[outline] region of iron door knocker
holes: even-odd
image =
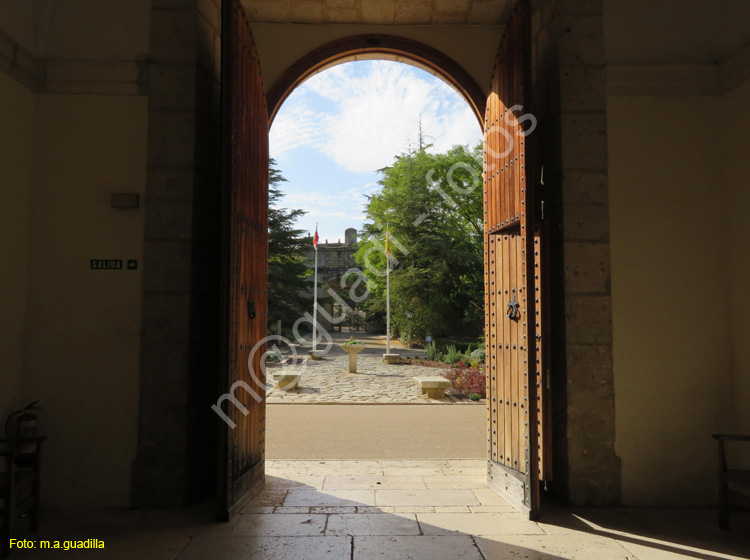
[[[514,293],[511,300],[508,304],[508,308],[505,314],[512,320],[518,320],[518,314],[520,306],[520,303],[517,301],[515,293]]]

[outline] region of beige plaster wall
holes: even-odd
[[[0,208],[0,254],[2,258],[2,281],[0,285],[0,308],[2,312],[0,328],[0,422],[10,412],[24,404],[22,391],[23,377],[23,362],[29,254],[34,116],[34,95],[22,85],[5,74],[0,72],[0,178],[0,190],[2,197]]]
[[[603,0],[603,9],[607,59],[609,64],[658,64],[713,63],[730,58],[740,48],[746,45],[750,31],[749,6],[747,0],[723,0],[712,2],[701,0]]]
[[[31,208],[31,239],[26,326],[25,399],[42,399],[41,430],[50,436],[45,455],[44,501],[57,506],[92,505],[128,505],[131,463],[135,454],[137,419],[137,391],[139,372],[141,293],[141,271],[97,271],[88,269],[90,258],[143,259],[143,210],[114,210],[109,203],[112,192],[145,192],[147,99],[134,97],[38,95],[34,147],[34,183]]]
[[[294,62],[311,51],[334,40],[360,34],[391,34],[415,40],[437,49],[461,65],[484,90],[488,88],[491,72],[503,27],[498,25],[476,26],[425,25],[419,26],[371,25],[311,25],[289,24],[262,24],[254,23],[252,28],[262,65],[265,86],[267,91]]]
[[[731,348],[731,394],[733,398],[731,431],[750,434],[750,219],[747,214],[750,207],[750,159],[748,155],[748,139],[750,135],[750,80],[725,95],[723,106],[723,152],[721,161],[727,195],[727,204],[725,213],[729,219],[729,236],[728,240],[729,260],[729,317]],[[750,446],[744,446],[744,465],[750,467]]]
[[[747,364],[748,300],[740,286],[748,265],[738,254],[747,251],[747,234],[742,231],[742,208],[738,198],[748,196],[735,183],[742,184],[747,160],[738,152],[746,148],[747,112],[738,95],[734,93],[726,98],[609,97],[608,106],[615,393],[616,399],[616,450],[622,461],[624,504],[690,504],[715,502],[716,445],[710,434],[735,428],[732,410],[733,398],[739,403],[741,390],[747,403],[749,384],[736,373],[739,363]],[[744,113],[741,123],[728,123],[727,109],[730,102]]]
[[[17,0],[0,0],[0,29],[7,33],[27,50],[34,53],[36,49],[36,41],[35,2],[30,0],[20,2]]]
[[[4,263],[0,297],[3,319],[0,334],[0,413],[34,399],[41,399],[40,430],[50,436],[44,455],[44,502],[60,506],[89,505],[129,505],[131,466],[135,453],[137,424],[141,310],[141,271],[91,271],[88,262],[95,258],[136,259],[142,264],[144,229],[143,210],[114,210],[109,201],[112,192],[144,192],[146,183],[147,97],[33,94],[0,71],[0,183],[3,194],[0,215],[3,230],[0,242]],[[112,63],[136,61],[149,52],[151,0],[65,0],[0,0],[0,28],[48,66],[56,61],[86,62],[84,66],[58,67],[54,79],[84,84],[70,90],[87,91],[86,80],[111,81],[100,86],[100,91],[115,93],[122,80],[137,80],[135,75],[100,70]]]

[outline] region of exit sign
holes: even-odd
[[[91,259],[90,264],[90,270],[123,270],[123,261],[120,259]]]

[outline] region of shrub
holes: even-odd
[[[475,360],[480,363],[484,363],[485,361],[486,355],[485,351],[486,352],[484,347],[480,347],[470,353],[471,357]]]
[[[476,367],[472,367],[461,364],[459,366],[446,371],[444,375],[452,384],[454,391],[467,395],[478,394],[480,399],[486,395],[486,380],[484,370],[484,366],[477,365]]]
[[[440,354],[436,342],[432,341],[425,344],[426,357],[428,360],[435,361],[439,360]]]
[[[480,395],[476,393],[472,393],[469,397],[471,401],[477,401],[481,399],[481,395]]]
[[[452,365],[456,364],[461,361],[463,357],[462,353],[458,351],[455,345],[448,345],[447,348],[447,353],[445,357],[445,363]]]
[[[281,352],[277,347],[274,350],[266,355],[266,363],[280,363],[283,359]]]

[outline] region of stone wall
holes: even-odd
[[[325,282],[339,278],[351,268],[358,268],[354,256],[357,249],[356,245],[348,245],[345,243],[319,243],[318,248],[318,276],[319,282]],[[315,256],[314,250],[310,250],[305,253],[305,258],[309,267],[313,269]]]
[[[340,289],[340,279],[352,268],[358,268],[354,256],[357,249],[356,242],[356,230],[347,229],[346,241],[333,243],[318,243],[318,299],[329,298],[329,286],[336,290]],[[327,320],[325,314],[318,314],[318,321],[324,329],[330,331],[334,327],[331,322]],[[313,269],[315,260],[315,251],[311,249],[305,253],[305,258],[309,267]],[[328,315],[335,317],[332,303],[324,303],[323,307]],[[313,276],[310,276],[310,294],[312,294],[313,286]],[[354,231],[353,236],[350,230]]]
[[[554,490],[576,505],[616,503],[620,501],[620,462],[614,451],[615,430],[609,242],[605,66],[601,0],[540,0],[532,3],[532,57],[534,96],[531,110],[539,118],[536,165],[536,185],[540,184],[542,165],[544,185],[538,187],[541,198],[545,200],[545,218],[550,250],[551,320],[553,418]]]
[[[143,320],[138,453],[134,468],[133,501],[136,505],[182,505],[201,498],[213,489],[216,421],[211,415],[209,396],[215,394],[219,370],[221,215],[220,144],[221,105],[220,92],[220,0],[152,0],[149,96],[148,179],[146,194]]]

